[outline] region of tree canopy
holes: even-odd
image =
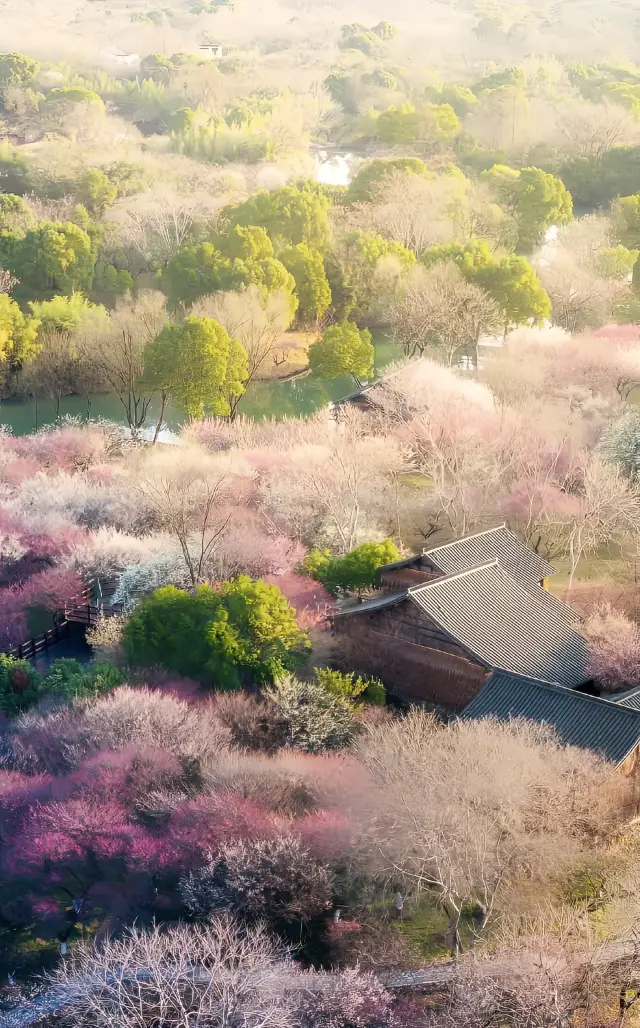
[[[88,292],[91,288],[96,260],[95,243],[86,231],[72,222],[41,222],[22,237],[15,233],[6,233],[0,240],[0,263],[19,280],[13,294],[20,300],[46,300],[58,295],[69,295],[75,291]]]
[[[486,242],[472,240],[465,246],[455,243],[429,249],[421,256],[421,262],[428,268],[443,262],[453,261],[468,281],[477,285],[492,297],[501,309],[506,326],[522,324],[532,320],[538,324],[551,315],[551,302],[533,267],[526,258],[512,255],[497,258]]]
[[[518,246],[524,252],[531,252],[544,236],[545,232],[553,225],[561,226],[566,224],[573,218],[573,202],[571,194],[559,178],[538,168],[528,167],[518,170],[502,165],[496,165],[481,176],[489,185],[499,204],[516,218],[518,226]]]
[[[330,379],[352,374],[356,380],[371,378],[374,370],[375,351],[371,341],[371,333],[366,329],[359,329],[354,322],[344,322],[337,325],[331,326],[325,331],[320,339],[311,344],[309,351],[309,361],[312,372],[320,377]]]
[[[184,408],[191,418],[204,417],[206,413],[222,416],[230,414],[233,401],[242,395],[248,375],[246,350],[238,340],[230,338],[228,332],[218,323],[211,318],[188,317],[182,325],[167,325],[147,347],[144,362],[144,377],[150,388],[164,392]]]
[[[222,212],[222,219],[227,222],[229,228],[257,226],[266,230],[274,244],[295,245],[305,243],[322,251],[327,247],[329,240],[329,228],[328,213],[331,202],[325,192],[309,181],[297,186],[286,186],[270,192],[259,192],[246,201],[226,208]]]
[[[371,202],[375,200],[385,182],[396,173],[404,173],[415,174],[424,178],[436,178],[433,173],[429,171],[424,161],[416,157],[404,157],[402,158],[378,158],[364,164],[358,171],[351,183],[345,198],[347,203]]]
[[[160,663],[168,669],[196,679],[209,678],[220,688],[235,689],[244,684],[272,682],[298,666],[307,648],[307,639],[296,623],[294,610],[277,587],[242,576],[216,589],[201,585],[193,595],[171,586],[160,589],[141,600],[125,629],[125,648],[130,659],[142,667]]]
[[[314,249],[302,242],[298,246],[286,248],[280,255],[281,262],[294,279],[299,305],[298,314],[301,321],[307,323],[318,321],[328,311],[332,298],[331,290],[320,250]]]

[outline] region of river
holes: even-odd
[[[307,375],[295,379],[284,381],[275,380],[251,383],[241,401],[239,413],[260,420],[268,417],[308,416],[318,409],[353,392],[356,388],[353,379],[349,377],[326,381]],[[57,418],[55,401],[40,397],[36,400],[15,398],[5,400],[0,403],[0,425],[7,425],[15,435],[29,434],[44,426],[54,424]],[[62,397],[58,415],[108,419],[120,423],[126,423],[123,410],[117,396],[112,394],[93,395],[89,408],[86,398],[78,396]],[[376,375],[380,374],[389,363],[401,356],[400,350],[385,335],[376,335],[373,340],[376,354],[375,367]],[[186,420],[184,410],[169,404],[164,421],[167,429],[175,433]],[[149,425],[154,424],[158,413],[158,404],[152,404],[148,420]]]

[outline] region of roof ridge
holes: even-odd
[[[496,567],[527,595],[532,595],[526,590],[521,588],[515,579],[514,579],[504,570],[497,557],[493,560],[461,571],[442,576],[430,582],[422,583],[410,587],[406,590],[408,596],[430,589],[457,579],[472,575],[478,572],[492,567]]]
[[[463,536],[442,545],[423,550],[422,555],[426,556],[437,551],[449,548],[465,541],[503,530],[507,531],[517,539],[508,527],[506,521],[491,528]],[[530,549],[523,544],[524,549]]]
[[[531,682],[536,686],[565,695],[569,694],[580,698],[583,700],[613,708],[623,709],[640,719],[640,710],[633,708],[626,707],[618,702],[605,699],[602,697],[596,697],[578,690],[567,687],[560,684],[534,678],[530,676],[522,675],[503,669],[496,668],[488,678],[482,688],[486,688],[490,683],[496,673],[509,677]]]
[[[640,693],[640,686],[636,686],[623,692],[615,694],[617,698],[613,702],[620,704],[625,700],[631,698]]]

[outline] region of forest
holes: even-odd
[[[631,1028],[640,1023],[638,762],[615,765],[602,750],[569,745],[545,718],[466,718],[434,704],[411,705],[394,691],[391,654],[366,669],[348,632],[335,632],[336,614],[389,598],[382,570],[425,550],[503,525],[555,574],[548,599],[583,641],[594,711],[615,710],[640,686],[640,58],[640,20],[634,2],[474,0],[339,4],[330,0],[169,0],[165,8],[143,0],[5,1],[0,58],[0,1028]]]

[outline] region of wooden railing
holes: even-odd
[[[39,636],[30,639],[8,650],[4,651],[7,655],[19,659],[33,659],[64,638],[69,635],[69,625],[67,621],[63,622]]]
[[[101,617],[110,617],[120,613],[120,607],[104,606],[96,604],[94,600],[98,580],[88,580],[81,591],[69,600],[54,616],[57,622],[53,628],[39,635],[3,651],[6,655],[20,659],[33,659],[64,638],[68,636],[70,623],[76,623],[89,627],[95,625]],[[102,584],[102,593],[109,592],[113,583],[107,582]]]

